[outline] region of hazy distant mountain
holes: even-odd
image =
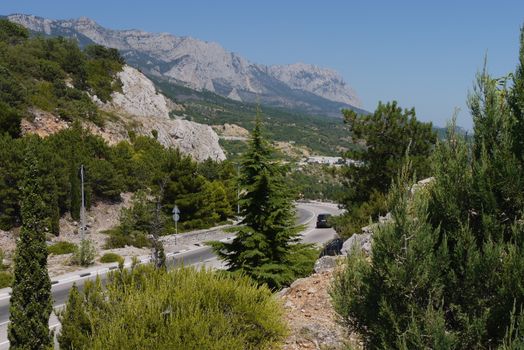
[[[332,70],[301,63],[289,65],[269,66],[253,63],[239,55],[226,50],[217,43],[207,42],[188,37],[179,37],[166,33],[150,33],[138,30],[113,30],[104,28],[92,20],[84,17],[68,20],[51,20],[29,15],[15,14],[7,17],[12,21],[23,25],[33,31],[53,36],[75,37],[82,45],[94,43],[119,49],[129,64],[136,66],[145,73],[176,82],[198,90],[207,90],[238,101],[253,102],[258,100],[264,104],[275,106],[300,109],[312,113],[340,116],[340,108],[360,108],[360,102],[354,91],[346,84],[338,73]]]

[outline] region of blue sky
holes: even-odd
[[[524,1],[447,0],[435,1],[372,1],[330,1],[292,1],[205,0],[165,1],[158,0],[140,1],[103,1],[1,0],[0,14],[25,13],[56,19],[73,18],[81,16],[91,17],[103,26],[115,29],[136,28],[153,32],[167,32],[219,43],[227,49],[236,52],[257,63],[270,64],[285,64],[299,61],[332,68],[340,72],[348,84],[356,90],[366,109],[373,111],[379,101],[397,100],[403,107],[415,107],[419,118],[443,126],[453,113],[455,107],[461,108],[458,124],[470,129],[472,123],[465,102],[477,71],[482,68],[484,57],[487,53],[489,71],[497,77],[514,70],[517,62],[519,30],[524,21]]]

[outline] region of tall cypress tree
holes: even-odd
[[[50,347],[52,339],[50,335],[48,324],[50,314],[52,310],[51,291],[51,285],[47,267],[47,248],[45,240],[46,231],[50,229],[47,206],[41,195],[45,189],[41,175],[45,166],[39,158],[38,138],[28,140],[24,158],[24,177],[21,190],[22,194],[21,210],[22,214],[22,226],[14,261],[14,278],[10,308],[10,322],[8,330],[8,336],[12,349],[45,349]]]
[[[273,149],[263,135],[260,117],[257,113],[256,125],[252,133],[248,151],[242,163],[242,173],[239,179],[239,185],[242,189],[242,196],[240,200],[243,227],[238,231],[236,237],[231,243],[215,242],[211,243],[217,255],[227,263],[230,271],[240,271],[249,275],[260,283],[266,283],[272,288],[278,289],[291,282],[300,275],[304,274],[304,261],[313,256],[312,251],[308,246],[298,243],[298,229],[294,226],[295,214],[291,194],[284,181],[285,169],[272,158]]]

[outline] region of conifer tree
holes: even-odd
[[[60,349],[68,350],[81,349],[87,342],[88,336],[91,332],[91,324],[85,308],[85,302],[83,294],[81,294],[75,284],[74,284],[69,293],[69,297],[64,311],[60,313],[59,318],[62,327],[58,339]]]
[[[235,239],[230,243],[212,242],[215,251],[228,265],[230,271],[242,271],[261,283],[266,283],[272,288],[277,289],[291,282],[298,276],[306,272],[303,263],[312,257],[312,251],[308,246],[298,243],[298,229],[294,226],[295,214],[291,194],[284,181],[285,169],[272,158],[272,149],[268,141],[263,136],[260,118],[257,114],[256,122],[249,144],[249,148],[241,165],[242,173],[238,181],[243,193],[240,200],[243,227],[239,229]]]
[[[42,182],[41,175],[44,166],[38,157],[37,138],[29,140],[25,150],[24,161],[25,170],[22,187],[22,201],[21,205],[22,219],[22,227],[14,260],[14,277],[10,308],[10,321],[8,332],[11,349],[47,349],[51,344],[51,338],[48,325],[49,317],[52,310],[51,293],[51,284],[47,269],[47,249],[45,236],[50,220],[45,216],[48,212],[46,204],[41,195],[45,189]]]
[[[345,320],[360,332],[367,348],[394,349],[522,349],[522,338],[524,299],[522,284],[524,273],[524,162],[521,152],[521,115],[520,106],[524,106],[522,63],[524,63],[524,35],[521,35],[521,62],[513,81],[507,84],[508,77],[496,79],[489,76],[485,70],[478,75],[477,84],[468,101],[473,118],[475,134],[471,143],[455,132],[454,121],[449,128],[446,140],[438,143],[432,159],[434,181],[424,189],[413,193],[405,177],[393,188],[391,205],[392,221],[379,227],[373,235],[373,253],[368,261],[358,253],[350,254],[347,269],[336,277],[332,292],[335,307]]]

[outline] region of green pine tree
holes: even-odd
[[[65,310],[60,313],[59,318],[61,325],[62,325],[60,333],[58,336],[58,342],[60,346],[60,349],[69,350],[81,349],[87,342],[89,334],[91,334],[91,323],[85,308],[85,301],[83,295],[78,290],[75,283],[70,291],[68,301]]]
[[[10,308],[10,323],[8,329],[8,336],[12,349],[48,349],[52,343],[48,323],[50,314],[52,310],[51,291],[51,284],[47,269],[47,248],[45,240],[46,231],[49,230],[49,218],[45,216],[48,211],[41,194],[45,190],[40,177],[44,166],[39,159],[37,143],[39,139],[30,139],[25,150],[25,157],[24,161],[25,171],[23,180],[21,209],[22,215],[22,227],[14,260],[14,277]]]
[[[519,108],[524,105],[522,65],[524,61],[524,35],[521,35],[520,65],[512,81],[506,77],[495,79],[489,76],[485,70],[478,75],[476,85],[468,100],[474,122],[474,135],[471,143],[456,132],[454,121],[450,126],[445,140],[438,143],[431,159],[434,181],[425,188],[413,194],[405,176],[392,190],[390,205],[393,221],[379,227],[373,234],[373,254],[367,259],[357,253],[349,255],[347,269],[336,277],[332,292],[335,308],[351,326],[359,331],[367,349],[522,349],[522,338],[524,299],[522,284],[524,273],[524,160],[521,153],[522,114]]]
[[[298,243],[298,234],[299,228],[295,227],[295,212],[292,200],[292,195],[284,182],[285,169],[272,158],[273,150],[268,141],[263,136],[260,118],[257,114],[256,124],[251,137],[248,150],[242,163],[242,173],[239,180],[240,186],[243,190],[240,202],[244,226],[238,230],[236,237],[231,243],[215,242],[211,243],[217,255],[227,263],[230,271],[240,271],[252,277],[260,283],[267,283],[272,289],[277,289],[288,284],[300,275],[311,271],[312,264],[307,263],[313,255],[309,246]],[[304,260],[309,269],[304,269]]]

